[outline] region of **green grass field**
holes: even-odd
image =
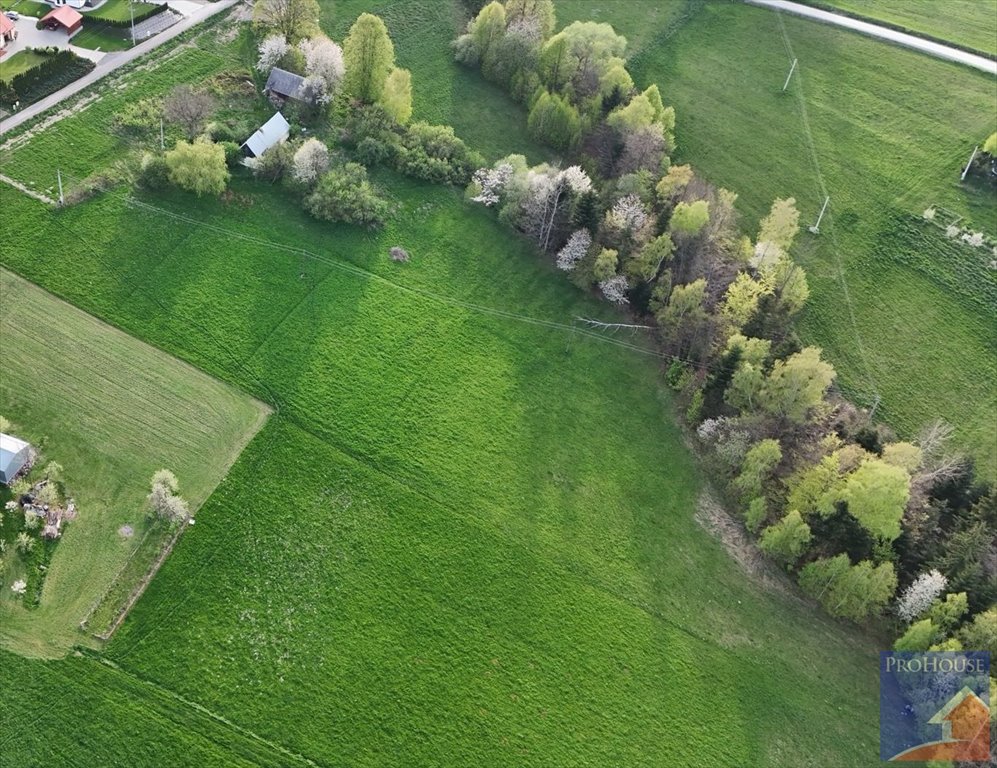
[[[73,44],[82,48],[107,52],[124,51],[132,47],[129,28],[114,27],[96,22],[85,23],[83,28],[73,39]]]
[[[0,80],[9,82],[13,77],[29,70],[45,61],[47,57],[36,53],[32,51],[23,50],[18,52],[11,56],[0,59]]]
[[[819,238],[802,231],[795,254],[808,273],[812,296],[799,327],[805,341],[822,346],[838,371],[845,393],[867,407],[881,397],[877,415],[905,436],[914,435],[923,424],[939,415],[957,426],[960,443],[976,456],[986,476],[997,476],[997,435],[992,416],[997,405],[997,337],[992,324],[992,303],[997,275],[986,267],[991,254],[946,242],[937,229],[916,221],[929,205],[943,205],[992,236],[997,233],[997,195],[959,184],[959,174],[973,147],[993,130],[997,98],[993,77],[838,29],[738,3],[691,3],[686,6],[688,17],[675,26],[665,19],[646,45],[628,49],[637,82],[659,82],[665,98],[677,110],[678,161],[690,162],[715,183],[736,190],[747,227],[753,228],[775,197],[796,197],[804,224],[815,221],[826,190],[832,201]],[[601,2],[601,18],[631,30],[641,24],[640,6]],[[593,3],[565,1],[557,6],[563,23],[593,11]],[[786,94],[780,92],[792,59],[786,45],[800,58],[799,71]]]
[[[820,5],[833,6],[852,13],[902,26],[914,32],[928,35],[991,54],[997,53],[997,0],[820,0]]]
[[[8,589],[0,593],[0,645],[28,655],[61,655],[72,645],[86,640],[76,627],[127,560],[132,557],[149,524],[143,506],[149,478],[155,470],[166,466],[176,473],[194,509],[204,501],[262,422],[265,412],[259,403],[80,311],[5,270],[0,270],[0,366],[0,411],[19,426],[19,434],[65,468],[66,484],[76,499],[81,514],[63,536],[47,574],[41,606],[26,611]],[[132,525],[135,535],[126,539],[117,532],[122,525]]]
[[[386,175],[377,174],[399,210],[384,231],[374,234],[309,220],[281,190],[237,176],[229,200],[199,200],[175,191],[130,201],[116,192],[55,212],[3,186],[0,201],[11,228],[3,264],[94,314],[277,407],[277,412],[239,458],[102,657],[114,668],[85,655],[43,664],[0,655],[0,699],[14,731],[33,730],[11,749],[20,762],[151,765],[274,764],[423,765],[871,766],[877,764],[877,643],[833,623],[776,577],[763,584],[748,575],[693,518],[703,481],[683,444],[657,359],[582,333],[575,316],[615,317],[610,308],[576,291],[486,210],[465,203],[460,192]],[[535,160],[545,155],[523,142],[524,117],[499,91],[479,81],[465,93],[461,81],[477,75],[455,68],[441,45],[455,30],[440,4],[412,3],[384,7],[400,64],[414,70],[417,117],[456,124],[462,137],[490,157],[523,150]],[[136,76],[126,88],[0,157],[12,176],[46,188],[54,161],[81,178],[113,162],[121,145],[107,129],[117,101],[165,91],[189,68],[195,83],[240,58],[234,51],[192,49]],[[39,702],[54,699],[63,729],[50,740],[31,728]],[[733,184],[756,217],[776,195]],[[346,29],[360,6],[340,1],[329,30]],[[76,131],[96,145],[92,154],[73,153],[65,144]],[[413,254],[409,264],[391,263],[387,251],[396,244]]]
[[[258,435],[200,515],[107,652],[124,670],[191,700],[260,737],[321,762],[379,765],[399,753],[423,765],[444,754],[448,763],[505,765],[614,764],[797,765],[800,753],[820,756],[816,764],[864,765],[875,750],[874,648],[843,631],[788,595],[761,590],[692,519],[700,482],[677,434],[657,362],[609,343],[484,314],[434,298],[425,291],[552,321],[607,313],[561,281],[487,214],[464,203],[457,192],[395,180],[390,185],[404,212],[379,236],[311,223],[280,195],[247,181],[234,187],[254,200],[248,208],[169,195],[137,208],[112,195],[53,215],[26,198],[0,192],[18,224],[10,265],[142,337],[281,406],[273,424]],[[35,259],[33,243],[71,231],[89,247],[73,250],[48,243],[53,258]],[[414,262],[401,267],[388,261],[387,247],[398,241],[411,251]],[[304,247],[322,258],[306,258],[241,236]],[[703,720],[724,724],[722,738],[701,730]],[[220,229],[177,221],[178,214]],[[158,243],[151,264],[146,243]]]
[[[3,3],[3,10],[13,10],[17,12],[21,15],[36,18],[41,18],[52,10],[52,6],[41,2],[35,2],[35,0],[14,0],[10,2]]]

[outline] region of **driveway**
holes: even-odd
[[[54,46],[60,49],[68,49],[82,57],[87,58],[98,64],[106,53],[80,48],[71,44],[71,38],[62,31],[39,30],[35,28],[36,18],[22,16],[14,23],[19,34],[16,40],[8,44],[4,58],[8,58],[18,52],[27,48],[37,48]]]
[[[946,45],[863,21],[786,0],[744,0],[751,4],[806,17],[817,21],[842,27],[923,52],[935,57],[963,64],[992,75],[997,75],[997,61],[963,51]]]

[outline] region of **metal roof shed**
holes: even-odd
[[[289,135],[290,126],[281,113],[277,112],[242,145],[243,151],[250,157],[259,157],[271,147],[287,139]]]
[[[0,433],[0,483],[9,484],[30,458],[30,445],[26,442],[10,435]]]
[[[299,91],[304,81],[303,77],[288,71],[275,67],[271,71],[264,89],[265,94],[273,94],[285,99],[289,98],[300,99],[301,97]]]

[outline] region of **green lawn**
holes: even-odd
[[[208,495],[262,422],[265,412],[259,403],[80,311],[5,270],[0,270],[0,412],[18,426],[18,434],[40,448],[47,459],[64,465],[67,487],[76,499],[81,514],[62,537],[48,571],[40,608],[24,610],[9,589],[0,592],[0,645],[30,655],[62,655],[72,644],[84,641],[76,626],[138,546],[149,524],[143,506],[149,478],[155,470],[166,466],[175,472],[195,509]],[[132,525],[135,535],[125,539],[117,533],[122,525]],[[12,572],[4,578],[7,584],[17,575]]]
[[[123,51],[132,47],[129,28],[111,26],[94,21],[88,23],[85,18],[83,28],[73,39],[73,44],[79,47],[94,50],[99,50],[107,52]]]
[[[133,12],[135,18],[140,18],[142,13],[150,11],[157,6],[152,3],[137,2],[131,3],[127,0],[108,0],[94,10],[85,13],[85,19],[105,19],[115,21],[130,21]]]
[[[833,6],[852,13],[902,26],[916,33],[921,33],[987,53],[997,54],[997,0],[820,0],[816,5]]]
[[[24,16],[36,18],[41,18],[52,10],[53,6],[33,0],[13,0],[13,2],[5,2],[3,5],[3,10],[13,10]]]
[[[917,222],[928,205],[943,205],[992,236],[997,234],[997,195],[958,184],[960,171],[973,147],[994,130],[997,99],[993,77],[842,30],[739,3],[692,3],[686,4],[688,17],[675,28],[665,18],[647,44],[628,49],[638,83],[659,82],[665,100],[677,110],[678,162],[690,162],[715,183],[736,190],[746,225],[751,229],[776,197],[796,197],[805,224],[815,221],[826,190],[832,201],[819,238],[802,231],[795,255],[807,270],[812,295],[799,327],[805,341],[822,346],[836,367],[845,392],[859,404],[871,406],[882,396],[877,415],[907,437],[938,415],[956,425],[961,443],[977,457],[986,475],[997,476],[997,429],[992,418],[997,404],[997,336],[991,320],[996,274],[986,267],[990,254],[946,242],[937,229]],[[643,21],[640,4],[601,3],[603,19],[633,30]],[[566,0],[558,5],[561,22],[591,11],[593,3]],[[786,95],[780,92],[791,62],[787,42],[801,63]]]
[[[9,82],[12,78],[37,66],[46,60],[45,56],[36,53],[32,51],[23,50],[16,53],[11,56],[0,59],[0,80]]]

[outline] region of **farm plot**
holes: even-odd
[[[74,644],[88,640],[76,627],[127,561],[148,555],[141,546],[151,525],[143,507],[149,479],[156,469],[168,467],[178,475],[194,510],[201,504],[261,424],[267,410],[261,404],[80,311],[5,270],[0,270],[0,411],[18,425],[22,436],[65,467],[66,484],[74,494],[81,515],[65,532],[48,569],[40,607],[25,610],[7,588],[0,597],[0,645],[27,655],[59,656]],[[130,526],[126,536],[119,533],[123,526]],[[151,547],[157,539],[153,535],[146,544]]]
[[[946,241],[940,230],[919,221],[926,207],[943,206],[964,218],[962,223],[991,236],[997,235],[996,194],[959,184],[959,174],[973,146],[992,131],[997,95],[992,77],[838,29],[742,4],[689,2],[677,28],[662,21],[657,37],[629,53],[637,82],[657,82],[677,113],[678,161],[690,162],[714,182],[739,193],[738,207],[751,228],[776,197],[796,197],[806,225],[815,219],[827,192],[832,202],[818,237],[802,232],[796,255],[807,271],[812,295],[799,329],[805,341],[822,346],[836,368],[846,394],[870,408],[880,398],[877,414],[904,436],[913,435],[926,422],[940,416],[957,426],[962,445],[975,455],[985,475],[997,474],[997,437],[992,416],[997,399],[997,339],[987,305],[997,276],[989,267],[990,252]],[[635,4],[607,3],[601,18],[625,28],[639,23]],[[563,23],[590,7],[567,0],[557,6]],[[801,64],[786,93],[780,92],[794,55]]]
[[[123,671],[153,682],[274,743],[320,762],[380,765],[402,754],[414,762],[509,765],[632,764],[798,764],[799,754],[818,755],[822,764],[871,765],[875,750],[874,649],[782,592],[769,592],[748,578],[693,520],[700,481],[677,433],[655,359],[571,329],[574,316],[612,317],[610,309],[577,293],[486,212],[465,204],[459,192],[384,176],[400,212],[378,235],[312,222],[272,188],[239,178],[233,183],[234,202],[163,194],[129,202],[114,193],[54,214],[22,196],[0,192],[18,224],[9,264],[143,338],[280,405],[280,417],[255,438],[107,650]],[[399,243],[413,255],[409,264],[392,264],[386,251]],[[72,231],[87,248],[60,247]],[[724,724],[716,734],[701,731],[706,719]]]

